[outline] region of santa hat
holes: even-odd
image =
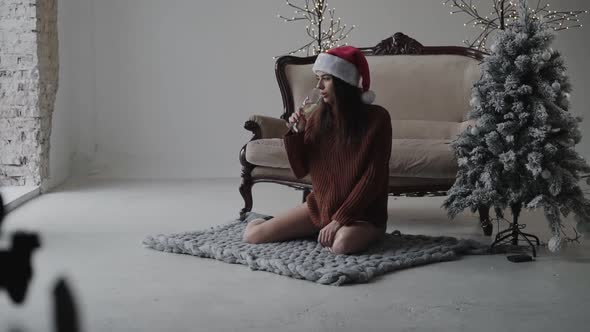
[[[370,90],[370,76],[368,63],[364,54],[357,48],[350,46],[340,46],[319,54],[313,66],[312,70],[316,73],[319,71],[332,75],[354,86],[361,87],[363,92],[361,97],[364,104],[371,104],[375,98],[375,93]]]

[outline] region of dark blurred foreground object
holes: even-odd
[[[22,304],[26,296],[29,283],[33,276],[33,270],[31,264],[31,257],[34,250],[40,247],[40,242],[39,238],[36,234],[21,232],[17,232],[12,235],[12,247],[7,250],[0,250],[0,291],[5,289],[12,301],[18,304]],[[2,222],[4,218],[4,207],[1,195],[0,198],[0,237],[2,234]]]
[[[53,291],[54,303],[54,316],[55,332],[75,332],[79,331],[79,320],[74,297],[66,281],[61,277],[56,284]]]
[[[33,269],[31,263],[31,257],[34,250],[40,247],[39,235],[33,233],[15,232],[12,236],[12,247],[7,250],[0,250],[0,292],[5,289],[12,301],[19,305],[24,302],[30,281],[33,277]],[[74,297],[67,283],[63,278],[59,278],[53,290],[54,318],[54,331],[59,332],[76,332],[80,331],[78,314],[76,309]],[[2,236],[2,223],[5,211],[3,204],[2,198],[0,195],[0,236]]]
[[[31,257],[34,250],[40,247],[39,237],[35,234],[21,232],[17,232],[12,235],[12,248],[5,250],[0,250],[0,290],[5,289],[8,293],[9,297],[17,304],[23,304],[29,284],[33,276],[33,270],[31,264]]]

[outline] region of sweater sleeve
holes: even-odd
[[[331,218],[343,225],[347,225],[356,219],[354,216],[360,211],[362,211],[372,203],[382,191],[378,189],[388,185],[389,177],[389,162],[391,154],[392,138],[392,132],[391,121],[388,116],[386,120],[382,120],[373,140],[367,158],[370,158],[365,169],[360,178],[340,207]]]
[[[290,130],[290,131],[285,134],[284,139],[284,143],[290,165],[295,175],[299,179],[305,177],[309,172],[307,159],[307,155],[305,147],[304,138],[304,133],[295,133]]]

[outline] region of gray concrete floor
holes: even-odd
[[[0,293],[0,331],[49,331],[52,323],[51,290],[58,276],[67,278],[74,290],[81,313],[81,323],[85,331],[455,331],[588,331],[587,307],[590,303],[590,241],[565,247],[560,254],[552,254],[542,247],[536,262],[517,264],[507,261],[504,255],[466,257],[460,260],[417,267],[385,275],[370,283],[339,287],[325,286],[211,260],[182,255],[168,254],[143,248],[141,241],[147,235],[204,229],[234,219],[243,203],[237,191],[239,179],[184,181],[143,181],[84,179],[71,181],[53,192],[41,196],[13,211],[5,222],[5,231],[28,230],[40,232],[44,247],[34,255],[35,276],[25,305],[18,307],[11,305],[5,293]],[[482,236],[474,214],[467,213],[450,222],[440,206],[444,198],[392,198],[389,205],[389,230],[398,229],[406,233],[458,236],[490,241]],[[301,194],[289,188],[271,184],[259,184],[254,187],[255,211],[272,214],[296,204]],[[526,212],[521,220],[546,243],[549,237],[547,224],[540,211]],[[6,247],[6,232],[1,246]]]

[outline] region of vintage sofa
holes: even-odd
[[[480,62],[485,55],[477,50],[455,46],[446,47],[434,46],[425,46],[404,34],[398,32],[375,46],[362,49],[367,56],[371,72],[371,89],[375,91],[377,97],[374,103],[385,107],[390,113],[392,121],[393,139],[390,167],[389,189],[390,195],[442,195],[453,185],[457,171],[457,164],[450,146],[451,140],[468,127],[467,114],[470,108],[469,104],[473,83],[480,78]],[[278,118],[259,115],[253,115],[245,124],[245,128],[253,133],[252,139],[240,150],[240,161],[242,165],[242,180],[239,190],[245,202],[245,206],[240,212],[241,219],[253,208],[252,185],[261,182],[272,182],[303,190],[303,200],[312,189],[309,176],[297,180],[290,168],[282,138],[287,130],[285,122],[303,97],[315,85],[315,76],[311,69],[316,56],[306,57],[283,56],[277,59],[275,71],[283,101],[283,114]],[[479,214],[484,234],[491,235],[492,227],[486,207],[480,207]]]

